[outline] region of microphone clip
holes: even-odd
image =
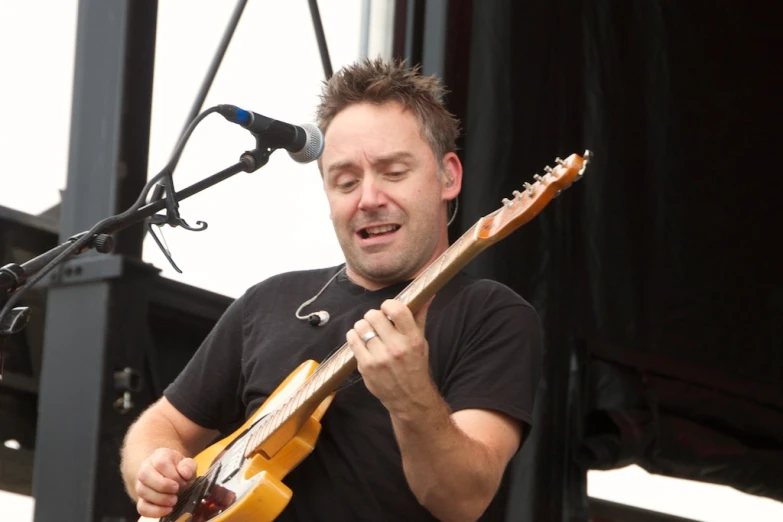
[[[175,192],[173,182],[173,178],[171,172],[167,172],[161,180],[155,195],[153,195],[153,200],[157,199],[161,190],[165,190],[166,211],[166,215],[156,214],[148,218],[147,225],[148,231],[171,265],[178,273],[182,273],[181,269],[174,262],[169,249],[162,234],[162,226],[167,225],[174,227],[180,227],[189,231],[199,232],[208,229],[208,223],[200,220],[196,222],[197,227],[190,226],[180,215],[179,210],[179,205],[175,197]],[[161,228],[161,238],[163,238],[163,242],[158,238],[151,225],[156,225]]]
[[[248,173],[254,172],[267,164],[271,153],[274,152],[275,148],[271,147],[262,134],[253,134],[256,141],[256,147],[252,150],[246,151],[240,156],[240,160],[245,166],[244,171]]]

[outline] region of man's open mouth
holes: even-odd
[[[392,233],[396,231],[400,228],[400,225],[382,225],[378,226],[369,227],[362,229],[358,232],[359,236],[363,239],[369,239],[369,238]]]

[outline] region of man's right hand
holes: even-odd
[[[138,513],[144,517],[157,518],[163,517],[171,512],[178,499],[177,494],[185,489],[196,477],[197,464],[193,459],[184,457],[180,452],[166,448],[159,448],[140,464],[135,485],[135,491],[138,496],[137,507]]]

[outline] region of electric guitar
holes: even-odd
[[[312,451],[321,428],[320,421],[327,410],[339,385],[356,369],[356,361],[347,343],[320,364],[312,360],[304,362],[286,378],[264,404],[235,432],[210,446],[196,456],[197,478],[185,491],[181,492],[171,514],[155,520],[162,522],[271,522],[281,513],[292,497],[292,491],[281,480]],[[586,151],[583,158],[575,153],[564,160],[557,158],[554,168],[547,166],[543,175],[534,175],[535,183],[524,183],[524,191],[513,191],[513,199],[503,199],[501,207],[478,221],[396,297],[415,312],[449,281],[454,275],[483,250],[531,220],[556,196],[581,177],[591,157],[590,151]],[[151,518],[141,517],[138,522],[154,522]]]

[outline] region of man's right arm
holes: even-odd
[[[121,471],[127,492],[137,504],[137,509],[142,516],[158,518],[167,515],[176,501],[176,493],[195,477],[196,468],[195,463],[191,458],[205,448],[217,435],[218,431],[205,428],[195,423],[182,414],[164,397],[148,408],[130,428],[126,436],[121,453]]]

